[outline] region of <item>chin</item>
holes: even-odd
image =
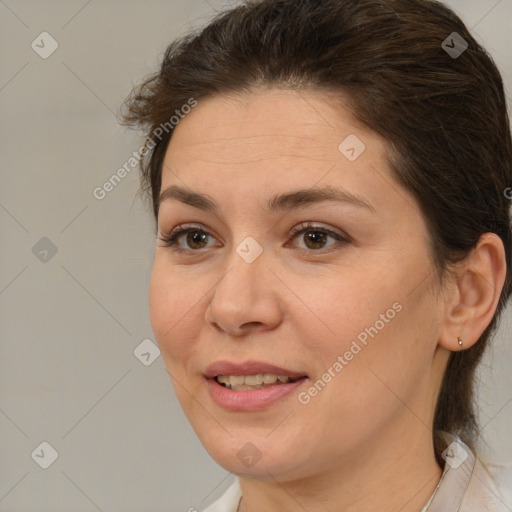
[[[292,480],[305,477],[310,471],[309,465],[303,460],[299,459],[298,454],[304,454],[304,443],[286,444],[285,439],[290,440],[290,436],[269,436],[267,432],[252,433],[247,430],[233,434],[231,438],[225,431],[219,436],[211,436],[211,431],[200,432],[196,431],[201,442],[211,457],[224,469],[238,476],[243,476],[261,480],[272,481],[276,480],[283,481]],[[303,470],[307,467],[308,471]]]

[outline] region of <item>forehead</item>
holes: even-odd
[[[175,185],[208,196],[218,204],[223,213],[238,218],[242,215],[251,217],[273,197],[298,190],[327,187],[337,188],[364,199],[372,205],[380,220],[394,223],[408,211],[410,220],[421,216],[415,200],[407,190],[392,177],[388,163],[388,144],[383,138],[354,119],[346,105],[327,93],[312,91],[269,90],[243,95],[216,96],[203,100],[176,125],[165,156],[162,172],[161,192]],[[360,152],[355,158],[347,158],[347,140]],[[354,136],[362,146],[354,145]],[[167,202],[166,210],[172,202]]]
[[[214,162],[227,165],[242,164],[275,158],[302,159],[328,162],[340,156],[339,144],[351,134],[357,135],[371,152],[384,153],[385,142],[373,132],[355,120],[339,95],[327,92],[272,89],[243,94],[214,96],[200,101],[193,111],[183,119],[175,129],[168,150],[169,158],[187,158]]]

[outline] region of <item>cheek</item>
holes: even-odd
[[[168,278],[157,263],[155,262],[152,267],[149,290],[149,304],[150,320],[152,325],[153,331],[159,342],[163,341],[166,332],[172,327],[173,323],[172,318],[175,314],[176,298],[175,294],[171,293],[172,284],[171,279]]]
[[[153,331],[165,362],[168,367],[179,361],[181,368],[184,360],[188,359],[194,346],[194,338],[196,338],[196,329],[200,324],[197,319],[201,307],[198,301],[197,292],[189,281],[183,281],[175,269],[169,268],[156,258],[152,269],[149,290],[149,305],[150,319]]]
[[[308,306],[308,310],[301,304],[297,310],[297,321],[302,324],[302,329],[309,333],[308,339],[315,343],[317,349],[323,352],[331,350],[336,355],[349,349],[352,341],[357,339],[364,347],[364,342],[372,339],[372,335],[378,331],[377,338],[388,329],[388,324],[395,321],[402,314],[395,310],[400,308],[400,304],[393,306],[400,295],[392,291],[396,285],[393,281],[393,276],[389,272],[387,284],[382,278],[379,288],[367,273],[363,278],[363,272],[343,272],[341,279],[332,278],[323,280],[320,286],[317,282],[304,293],[304,303]],[[384,321],[380,318],[384,314]]]
[[[435,347],[430,340],[435,339],[436,318],[431,295],[421,286],[410,293],[414,283],[424,277],[411,265],[392,265],[381,258],[381,267],[376,261],[372,271],[356,267],[343,274],[343,279],[324,279],[321,285],[311,286],[304,301],[312,311],[305,311],[303,306],[297,312],[296,321],[318,363],[315,370],[322,372],[332,367],[337,376],[343,374],[343,378],[336,378],[332,390],[341,386],[374,396],[376,390],[385,393],[385,387],[371,371],[372,369],[387,382],[391,382],[399,389],[406,387],[418,378]],[[420,332],[429,334],[421,340]],[[342,356],[341,365],[337,356]],[[428,329],[420,329],[428,325]]]

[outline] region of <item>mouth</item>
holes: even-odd
[[[220,384],[231,389],[247,386],[251,389],[255,388],[260,389],[266,387],[293,382],[303,378],[308,378],[305,372],[296,371],[277,366],[273,364],[251,360],[243,363],[235,363],[228,361],[218,361],[209,365],[204,372],[204,376],[208,379],[214,379]]]
[[[283,368],[272,364],[256,361],[249,361],[237,364],[227,361],[219,361],[208,366],[204,374],[211,398],[218,405],[230,411],[255,411],[264,409],[292,394],[307,381],[308,377],[306,373]]]
[[[294,378],[285,375],[281,375],[266,373],[258,373],[260,374],[248,375],[219,375],[214,378],[222,386],[231,390],[239,391],[243,390],[264,389],[275,385],[279,385],[296,382],[307,377],[305,376]]]

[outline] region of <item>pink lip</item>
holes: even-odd
[[[245,412],[261,410],[290,394],[308,380],[307,375],[270,364],[256,361],[249,361],[241,364],[237,364],[226,361],[218,361],[208,366],[204,373],[210,394],[215,403],[226,410],[237,412]],[[300,379],[293,382],[277,384],[261,389],[235,391],[224,387],[216,381],[215,377],[221,375],[252,375],[265,374],[285,375],[293,379]]]
[[[227,410],[237,412],[245,412],[261,410],[290,394],[296,389],[309,379],[303,377],[302,379],[288,383],[275,384],[266,388],[250,390],[243,390],[237,391],[229,389],[221,385],[214,379],[206,379],[210,394],[214,402],[221,407]]]
[[[247,375],[266,374],[285,375],[293,379],[296,379],[307,376],[304,372],[299,372],[290,370],[267,363],[256,361],[248,361],[244,363],[237,364],[227,361],[218,361],[209,365],[204,372],[204,376],[208,379],[212,379],[217,376],[222,375]]]

